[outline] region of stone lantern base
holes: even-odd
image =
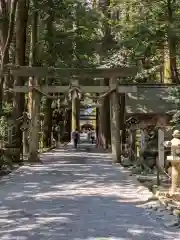
[[[171,187],[171,195],[176,193],[178,187],[179,189],[180,187],[180,157],[176,156],[177,157],[173,156],[167,156],[167,161],[170,161],[172,166],[172,173],[171,178],[172,176]]]

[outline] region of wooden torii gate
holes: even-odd
[[[8,67],[10,72],[14,77],[31,77],[32,79],[29,86],[15,86],[13,91],[19,93],[31,93],[33,98],[31,113],[31,139],[29,149],[29,157],[30,161],[34,161],[38,160],[38,149],[39,115],[40,101],[39,94],[43,94],[48,97],[52,97],[47,94],[54,93],[59,93],[70,94],[72,103],[72,131],[78,126],[78,118],[77,105],[79,102],[81,97],[81,93],[85,92],[88,93],[106,93],[101,96],[105,96],[110,94],[111,117],[111,134],[112,154],[114,161],[118,161],[120,158],[120,141],[119,118],[119,113],[120,109],[119,104],[119,97],[117,93],[128,93],[137,91],[137,87],[125,85],[121,86],[118,83],[117,78],[134,77],[137,73],[137,69],[134,67],[105,68],[84,68],[80,69],[74,68],[59,68],[39,67],[17,66]],[[110,78],[109,86],[80,86],[78,80],[73,79],[88,78]],[[69,78],[68,82],[71,84],[68,86],[40,86],[39,79],[44,77],[49,78]]]

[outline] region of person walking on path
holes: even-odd
[[[91,131],[91,139],[93,145],[95,141],[95,132],[93,128]]]
[[[91,131],[92,130],[88,129],[87,136],[87,140],[90,141],[91,137]]]
[[[80,137],[79,132],[77,128],[72,134],[72,138],[74,146],[74,148],[78,148],[77,147],[79,140],[79,135]]]

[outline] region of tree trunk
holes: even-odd
[[[108,149],[111,144],[111,138],[110,123],[110,96],[106,96],[104,100],[104,126],[103,132],[105,141],[105,148]]]
[[[123,147],[123,146],[126,142],[126,131],[125,116],[125,93],[118,94],[120,95],[120,117],[119,115],[120,121],[120,126],[121,142],[121,151]]]
[[[98,119],[97,117],[98,125],[98,147],[105,148],[105,143],[104,128],[104,108],[103,99],[101,102],[101,105],[98,110]]]
[[[1,19],[0,38],[0,52],[1,56],[0,63],[0,112],[2,112],[3,96],[3,89],[4,81],[3,72],[5,64],[7,64],[8,58],[9,49],[13,36],[14,30],[14,26],[16,11],[17,4],[18,0],[12,0],[11,4],[9,4],[9,1],[0,1],[0,11]]]
[[[4,81],[4,86],[2,86],[6,89],[9,89],[13,87],[14,80],[12,76],[6,75],[5,77],[4,75],[3,83]],[[3,97],[3,101],[8,103],[11,104],[13,103],[13,95],[15,95],[11,92],[8,92],[8,91],[4,93]],[[11,51],[7,52],[7,55],[4,61],[6,62],[3,64],[8,64],[9,62],[9,56],[10,52]]]
[[[100,144],[99,143],[99,108],[96,108],[96,134],[97,144],[97,148]]]
[[[103,102],[104,106],[104,120],[105,120],[104,124],[104,128],[103,133],[104,131],[105,144],[105,148],[108,149],[108,148],[111,143],[111,137],[110,122],[110,97],[109,95],[105,97]],[[104,79],[104,82],[106,86],[109,86],[109,79]]]
[[[52,107],[51,109],[52,100],[50,99],[46,99],[45,106],[44,123],[44,132],[43,147],[47,148],[51,146],[51,139],[52,123]]]
[[[109,96],[106,96],[102,101],[102,103],[99,109],[99,137],[101,140],[102,146],[104,149],[108,149],[110,142],[111,135],[110,134],[110,109]]]
[[[15,60],[15,64],[21,66],[26,65],[25,59],[26,45],[26,39],[28,15],[29,4],[29,0],[20,0],[17,7],[16,29],[16,45]],[[25,94],[23,93],[16,93],[14,94],[13,103],[13,107],[14,111],[13,114],[15,119],[16,119],[22,116],[24,110],[25,100]],[[20,147],[22,142],[22,132],[21,132],[19,124],[16,126],[16,130],[15,134],[17,142],[17,146]],[[14,85],[20,86],[24,85],[24,81],[25,81],[23,77],[16,77],[14,80]]]
[[[71,125],[72,113],[72,109],[70,108],[71,109],[66,109],[66,113],[64,114],[66,114],[65,119],[65,128],[64,126],[65,130],[65,131],[67,134],[65,141],[66,143],[66,141],[70,141],[71,139]]]
[[[48,18],[46,23],[48,36],[48,49],[49,55],[48,64],[50,67],[54,67],[55,63],[54,52],[54,44],[53,39],[54,31],[53,27],[54,17],[54,5],[52,0],[48,0]],[[52,107],[51,109],[52,100],[50,99],[46,99],[45,106],[45,114],[44,123],[45,127],[44,138],[44,147],[50,147],[51,145],[51,141],[52,123]],[[49,82],[51,84],[53,83],[54,79],[49,79],[48,83]]]
[[[99,110],[100,112],[100,119],[102,119],[99,133],[103,147],[106,149],[108,149],[109,145],[111,144],[111,140],[110,113],[110,98],[111,97],[107,96],[102,100],[102,105]],[[104,1],[99,1],[99,6],[106,17],[106,21],[104,23],[104,37],[101,48],[101,55],[104,56],[108,51],[111,47],[112,40],[111,31],[111,27],[109,23],[109,20],[111,20],[111,12],[109,11],[110,1],[111,0],[102,0]],[[103,82],[104,85],[109,86],[109,79],[105,78]]]
[[[171,79],[171,81],[174,83],[179,83],[179,79],[177,67],[176,55],[177,55],[176,51],[177,41],[176,32],[176,28],[174,31],[173,23],[174,25],[174,21],[173,14],[174,14],[173,9],[173,4],[174,4],[171,0],[167,0],[167,4],[168,20],[168,40],[169,58],[169,64],[170,70],[169,68]]]
[[[29,156],[28,161],[32,163],[33,162],[39,162],[40,160],[38,156],[39,141],[40,121],[40,95],[36,90],[32,90],[29,94],[29,109],[31,117],[30,141],[29,152]],[[38,14],[36,4],[36,0],[34,0],[33,3],[34,7],[32,15],[31,36],[31,41],[30,62],[30,66],[36,66],[37,64],[37,52],[38,32]],[[39,85],[39,83],[38,79],[34,77],[30,77],[29,80],[29,86],[35,86]]]

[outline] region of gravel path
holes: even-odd
[[[0,240],[19,240],[88,240],[92,239],[137,240],[180,239],[180,233],[176,231],[171,231],[162,226],[161,220],[156,221],[156,216],[149,215],[141,205],[146,198],[139,193],[136,185],[127,176],[119,166],[113,166],[111,160],[107,154],[88,149],[82,147],[78,150],[73,150],[69,147],[65,150],[56,150],[42,155],[43,165],[29,166],[24,166],[12,174],[5,182],[0,182]]]

